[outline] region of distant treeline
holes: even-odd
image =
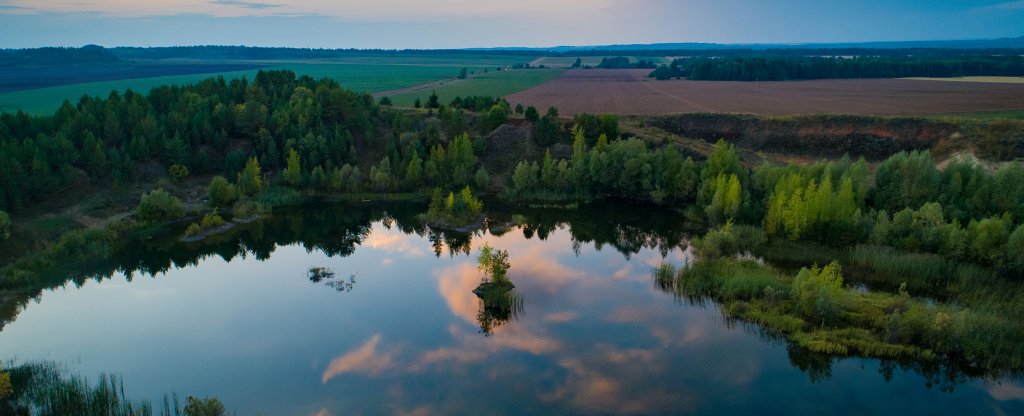
[[[650,75],[655,78],[664,79],[681,76],[694,80],[742,81],[773,81],[825,79],[875,78],[928,77],[995,76],[1024,76],[1024,56],[972,56],[950,57],[840,57],[801,56],[797,57],[743,57],[714,59],[710,58],[695,58],[675,60],[671,66],[663,66]]]
[[[503,56],[543,56],[566,57],[603,56],[629,56],[652,57],[677,56],[692,58],[788,57],[827,56],[934,59],[986,56],[1019,56],[1024,54],[1024,49],[1003,48],[995,49],[965,49],[907,48],[903,49],[846,47],[842,48],[706,49],[659,49],[611,50],[598,48],[587,50],[562,51],[538,49],[439,49],[435,50],[361,49],[325,49],[270,47],[219,46],[131,47],[106,48],[90,45],[80,48],[62,48],[12,49],[0,50],[0,66],[92,63],[139,59],[242,59],[247,60],[262,59],[266,60],[289,59],[322,59],[352,56],[371,56],[406,57],[440,55]]]
[[[458,54],[459,55],[488,56],[502,55],[521,56],[536,56],[542,54],[535,51],[503,50],[498,51],[482,50],[414,50],[380,49],[328,49],[236,46],[211,46],[155,47],[151,48],[129,47],[119,47],[110,49],[115,54],[124,59],[171,59],[178,58],[201,59],[315,59],[337,58],[356,55],[361,56],[374,56],[391,57]]]
[[[156,59],[179,58],[206,59],[306,59],[329,58],[357,55],[402,56],[441,55],[514,56],[549,56],[568,57],[591,56],[629,56],[740,57],[763,56],[797,57],[808,56],[857,56],[939,58],[946,57],[1024,55],[1024,49],[939,49],[925,48],[903,49],[871,48],[826,48],[728,49],[685,49],[665,50],[645,49],[612,51],[603,49],[564,51],[551,51],[540,49],[440,49],[432,50],[404,49],[327,49],[227,46],[209,46],[156,47],[152,48],[120,47],[109,49],[121,59]]]
[[[630,68],[649,69],[654,69],[656,66],[652,60],[640,60],[632,63],[628,57],[619,56],[610,58],[606,57],[602,59],[601,63],[596,67],[604,69],[626,69]]]
[[[0,50],[0,67],[30,65],[70,65],[119,62],[119,58],[109,50],[99,46],[90,45],[80,48],[51,47],[31,49],[8,49]]]

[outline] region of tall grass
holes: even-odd
[[[149,401],[135,401],[127,397],[121,376],[103,374],[94,383],[83,377],[70,373],[56,363],[43,361],[16,365],[9,363],[4,371],[9,374],[13,389],[10,395],[0,400],[0,414],[9,415],[66,416],[151,416],[157,414]],[[159,414],[163,416],[191,416],[194,412],[187,406],[183,409],[177,395],[164,396]],[[219,404],[218,399],[204,399],[201,403],[215,402]],[[198,402],[195,398],[190,397],[188,403]]]
[[[879,246],[860,245],[851,249],[846,258],[849,265],[865,268],[889,276],[896,276],[907,281],[912,280],[924,286],[943,282],[960,277],[961,267],[955,262],[950,261],[937,254],[913,252],[902,252],[891,247]],[[966,267],[963,271],[969,271]]]
[[[300,204],[306,200],[306,196],[301,192],[291,188],[277,186],[273,186],[257,194],[256,201],[270,207],[274,207],[291,206]]]
[[[805,283],[808,278],[824,273],[824,269],[802,270],[797,276],[810,276],[800,280],[761,262],[733,257],[701,260],[681,269],[665,264],[653,270],[652,275],[656,288],[698,304],[709,300],[719,303],[726,318],[756,323],[768,333],[786,337],[792,344],[806,351],[839,356],[854,355],[879,358],[908,359],[947,363],[950,367],[965,368],[996,374],[1024,371],[1024,324],[1018,317],[1024,315],[1024,290],[995,285],[1010,292],[1000,297],[998,291],[982,289],[998,279],[955,265],[947,265],[949,269],[936,269],[934,264],[928,263],[915,269],[912,262],[890,252],[888,256],[873,261],[896,272],[914,273],[918,276],[929,276],[936,270],[954,281],[946,282],[958,301],[942,303],[911,297],[904,285],[898,293],[862,292],[845,286],[829,292]],[[863,263],[874,249],[864,249],[857,253]],[[822,307],[827,306],[827,320]]]
[[[12,396],[0,401],[0,413],[11,414],[81,416],[103,415],[116,416],[146,416],[153,415],[152,405],[146,401],[132,401],[125,396],[122,378],[112,375],[101,375],[95,384],[78,375],[69,375],[54,363],[43,362],[19,365],[9,369],[13,390]]]

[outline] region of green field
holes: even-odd
[[[322,62],[340,63],[375,64],[429,66],[454,66],[476,68],[493,68],[509,66],[514,64],[530,62],[538,58],[534,56],[498,55],[471,55],[449,54],[426,54],[420,55],[383,56],[378,55],[356,56],[350,56],[329,59]]]
[[[442,57],[425,59],[393,58],[394,62],[410,62],[410,64],[400,63],[378,63],[372,64],[313,61],[306,63],[292,63],[270,67],[266,69],[290,69],[301,75],[309,75],[317,78],[328,77],[336,80],[345,87],[353,90],[370,93],[403,88],[447,78],[454,78],[462,67],[487,68],[501,63],[492,58],[458,57]],[[0,94],[0,111],[15,111],[19,109],[31,114],[44,114],[52,112],[66,100],[77,101],[82,95],[107,96],[113,90],[123,91],[129,88],[138,92],[147,92],[152,88],[162,85],[177,85],[186,84],[221,75],[227,78],[246,77],[252,79],[258,70],[169,76],[85,83],[11,92]],[[388,62],[393,62],[388,58],[378,58]],[[476,61],[476,65],[468,64]],[[508,58],[525,59],[519,57]]]
[[[484,74],[466,80],[454,81],[433,89],[428,89],[395,95],[390,98],[396,106],[412,106],[416,98],[420,98],[424,103],[434,89],[437,93],[441,102],[446,104],[456,97],[478,95],[499,97],[534,87],[557,77],[562,74],[563,70],[557,69],[530,69],[526,70],[515,70]]]

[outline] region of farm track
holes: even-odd
[[[694,112],[747,113],[765,115],[788,115],[825,113],[871,115],[910,115],[970,113],[1024,109],[1024,84],[964,83],[900,79],[822,80],[779,82],[688,81],[684,80],[660,81],[647,78],[649,70],[569,70],[559,78],[533,88],[505,96],[513,104],[535,105],[540,109],[555,105],[564,115],[607,112],[628,115],[657,115]]]

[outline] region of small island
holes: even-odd
[[[461,232],[468,232],[483,227],[483,203],[478,199],[474,197],[469,186],[465,186],[457,195],[453,192],[449,192],[446,198],[442,197],[440,188],[434,189],[428,211],[420,216],[420,220],[430,227]]]
[[[515,286],[508,277],[508,271],[510,267],[508,251],[498,250],[485,243],[477,259],[478,269],[484,273],[483,282],[472,291],[482,302],[477,318],[482,332],[485,336],[490,336],[495,329],[522,313],[523,307],[523,297],[515,291]]]

